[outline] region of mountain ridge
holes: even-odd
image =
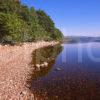
[[[63,38],[63,42],[71,42],[69,43],[75,42],[73,43],[80,42],[100,42],[100,37],[96,37],[88,36],[66,36]]]

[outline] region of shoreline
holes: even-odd
[[[28,100],[32,99],[33,100],[37,98],[34,98],[34,94],[31,94],[31,93],[27,87],[25,86],[27,85],[26,82],[28,78],[28,75],[31,69],[31,67],[29,65],[31,61],[32,57],[31,59],[31,54],[34,50],[48,46],[53,45],[55,45],[59,43],[60,42],[50,41],[52,42],[39,41],[41,42],[36,42],[24,43],[20,46],[21,45],[13,45],[15,46],[6,45],[4,46],[0,45],[0,100]]]

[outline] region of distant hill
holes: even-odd
[[[77,43],[82,42],[80,43],[93,42],[100,42],[100,37],[95,37],[81,36],[66,36],[63,38],[63,42],[72,43]]]

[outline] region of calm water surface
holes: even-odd
[[[40,98],[41,98],[44,100],[100,100],[100,59],[99,61],[100,55],[100,43],[96,43],[97,42],[93,43],[71,44],[62,44],[62,48],[61,46],[54,47],[50,47],[43,49],[37,53],[37,51],[34,53],[33,60],[37,61],[35,62],[36,64],[39,60],[40,63],[44,61],[42,60],[47,60],[48,64],[49,63],[48,67],[39,69],[36,69],[33,73],[31,81],[31,89],[34,94]],[[97,59],[94,59],[95,58]]]

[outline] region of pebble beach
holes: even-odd
[[[31,57],[32,52],[37,49],[40,48],[52,45],[54,45],[58,44],[58,42],[52,41],[53,42],[49,42],[39,41],[41,42],[32,43],[34,42],[30,43],[24,43],[21,45],[16,45],[12,46],[8,45],[0,45],[0,100],[35,100],[37,99],[33,96],[35,95],[31,93],[27,87],[26,80],[27,82],[28,74],[30,73],[31,67],[29,65],[31,61],[32,58]]]

